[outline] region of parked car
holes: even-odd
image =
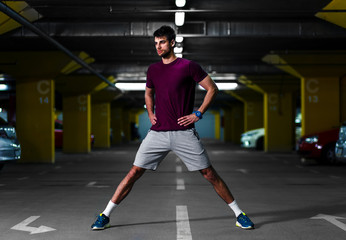
[[[339,136],[338,140],[337,140],[335,148],[335,152],[336,160],[342,162],[346,162],[346,123],[345,121],[341,127],[340,126]]]
[[[245,132],[242,134],[241,135],[241,146],[245,148],[254,148],[258,150],[263,150],[264,148],[264,128],[258,128],[260,129],[256,129],[249,131]]]
[[[15,127],[9,125],[4,123],[1,123],[0,128],[0,170],[1,170],[5,163],[18,160],[21,156],[21,147],[17,139]]]
[[[55,137],[55,147],[58,148],[62,148],[63,146],[63,122],[59,120],[55,120],[55,129],[54,133]],[[91,134],[90,139],[91,147],[93,147],[94,143],[94,136],[95,135]]]
[[[298,153],[300,157],[303,164],[308,159],[315,159],[321,163],[335,163],[336,161],[335,152],[335,148],[339,133],[339,128],[329,130],[325,131],[307,135],[301,137],[298,143]]]

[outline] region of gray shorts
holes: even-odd
[[[142,142],[138,151],[133,165],[146,169],[156,170],[159,165],[171,150],[184,162],[189,171],[193,171],[205,169],[211,165],[207,154],[203,146],[195,129],[187,129],[189,130],[173,131],[156,131],[150,130],[145,138]]]

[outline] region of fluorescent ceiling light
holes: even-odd
[[[116,85],[115,86],[120,89],[126,91],[145,91],[146,85],[146,83],[144,82],[135,83],[123,82],[118,82],[114,84]]]
[[[236,74],[232,73],[211,73],[210,76],[213,80],[236,80],[237,78]]]
[[[174,40],[178,43],[179,43],[183,42],[184,38],[181,36],[176,36],[176,40]]]
[[[185,12],[181,11],[177,11],[175,14],[175,22],[176,26],[180,26],[184,25],[185,17]]]
[[[184,7],[186,3],[186,0],[176,0],[175,3],[176,1],[176,6],[179,7]]]
[[[177,56],[175,57],[182,58],[183,58],[183,54],[179,53],[175,54]]]
[[[8,90],[8,85],[6,84],[0,84],[0,91],[4,91]]]
[[[174,49],[174,53],[182,53],[183,51],[183,47],[175,47]]]
[[[234,82],[224,82],[226,83],[219,82],[214,83],[216,84],[219,90],[235,90],[233,89],[237,88],[238,84]],[[206,89],[202,88],[199,84],[199,89],[205,90]]]

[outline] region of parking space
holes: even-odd
[[[88,154],[69,154],[57,153],[56,164],[7,164],[0,175],[0,239],[7,239],[151,239],[179,239],[183,240],[194,239],[209,239],[346,239],[346,208],[344,200],[346,196],[346,165],[318,165],[312,162],[308,165],[301,165],[298,156],[293,153],[279,154],[245,150],[236,146],[228,144],[208,142],[206,147],[214,166],[234,194],[239,205],[255,223],[257,229],[248,231],[236,228],[233,213],[216,194],[208,182],[203,179],[198,172],[187,172],[186,168],[174,154],[169,154],[156,172],[148,171],[137,183],[128,197],[111,215],[111,228],[101,231],[91,231],[90,226],[99,212],[103,210],[117,185],[132,164],[138,144],[119,145],[108,150],[96,150]]]

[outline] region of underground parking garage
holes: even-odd
[[[0,56],[1,116],[6,123],[2,130],[8,139],[7,127],[15,128],[17,139],[9,144],[20,145],[20,159],[3,161],[5,166],[0,175],[0,186],[5,204],[10,210],[15,202],[22,204],[23,194],[29,194],[30,202],[23,212],[3,223],[4,238],[13,239],[25,239],[25,230],[47,224],[56,231],[37,233],[38,237],[56,239],[66,226],[62,222],[64,218],[60,215],[52,222],[47,217],[57,213],[49,210],[48,201],[55,202],[59,194],[67,193],[83,202],[82,194],[91,197],[90,210],[79,209],[75,203],[68,207],[66,201],[59,203],[57,207],[82,212],[85,228],[67,228],[78,240],[77,233],[88,230],[95,212],[110,194],[133,161],[136,150],[151,126],[145,106],[144,93],[148,66],[160,60],[155,50],[153,32],[162,25],[171,26],[177,33],[175,52],[176,56],[198,62],[219,87],[219,93],[201,120],[196,123],[196,128],[209,153],[211,159],[225,179],[235,185],[236,193],[260,225],[258,230],[267,238],[268,228],[276,224],[280,229],[286,222],[293,228],[295,219],[300,223],[307,219],[307,230],[318,226],[333,234],[344,234],[346,212],[324,206],[324,198],[315,201],[315,207],[308,208],[299,201],[298,195],[304,203],[320,191],[330,191],[335,188],[335,192],[329,193],[334,201],[341,199],[343,192],[335,193],[345,184],[344,165],[314,165],[302,166],[296,150],[301,136],[315,136],[320,133],[340,128],[346,120],[346,91],[345,4],[343,0],[263,1],[187,1],[181,8],[173,1],[108,1],[104,2],[84,1],[56,1],[32,0],[28,1],[0,1]],[[118,221],[105,234],[106,239],[120,230],[122,238],[163,239],[163,228],[172,239],[179,233],[177,216],[180,202],[190,210],[190,236],[180,236],[180,239],[207,239],[203,234],[203,224],[214,224],[218,240],[234,235],[247,238],[227,225],[229,219],[205,184],[192,174],[176,172],[179,161],[170,153],[162,164],[163,184],[156,184],[154,178],[161,178],[161,169],[148,175],[139,185],[146,189],[132,194],[141,199],[149,193],[164,193],[157,198],[169,204],[157,203],[145,210],[137,209],[143,219],[136,221],[126,215],[125,209],[133,208],[131,215],[135,213],[135,197],[118,210],[125,222]],[[294,194],[293,203],[279,211],[280,196],[275,203],[263,197],[255,202],[249,200],[262,187],[268,193],[284,185]],[[253,150],[242,146],[241,135],[255,129],[263,129],[263,151]],[[202,104],[206,91],[196,87],[195,110]],[[201,199],[216,201],[215,207],[195,203],[199,194]],[[190,192],[185,199],[181,191],[182,176],[186,176],[184,190]],[[283,179],[278,180],[270,175],[276,171],[284,175]],[[296,218],[288,212],[294,209],[301,211]],[[86,232],[83,239],[95,237],[94,233]],[[323,153],[323,145],[316,144],[313,137],[311,141]],[[166,210],[156,216],[154,207]],[[287,240],[294,235],[295,230],[288,230]],[[269,213],[258,210],[266,204]],[[8,211],[4,211],[2,220],[8,218]],[[255,190],[250,179],[260,186]],[[207,212],[198,214],[198,206]],[[183,12],[184,21],[176,19]],[[326,223],[339,221],[338,226]],[[43,211],[36,205],[45,205]],[[275,213],[269,210],[274,205]],[[28,224],[19,224],[26,219]],[[29,192],[22,187],[28,185]],[[135,231],[131,237],[132,225]]]

